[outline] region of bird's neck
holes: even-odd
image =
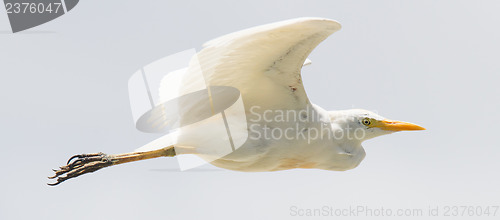
[[[335,142],[342,145],[357,146],[361,146],[361,144],[365,138],[365,131],[361,130],[346,116],[345,111],[329,111],[330,120],[332,129],[334,136]]]

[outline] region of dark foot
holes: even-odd
[[[56,183],[50,183],[47,185],[53,186],[57,185],[69,179],[77,177],[84,174],[93,172],[106,167],[113,165],[111,158],[107,155],[103,153],[97,153],[93,154],[84,154],[76,155],[72,157],[68,160],[67,165],[63,166],[58,170],[53,170],[56,174],[48,179],[53,179],[57,177]]]

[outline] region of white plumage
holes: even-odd
[[[361,145],[361,141],[397,130],[389,131],[376,127],[368,127],[360,123],[365,117],[380,123],[385,120],[380,116],[365,110],[330,112],[310,103],[303,86],[300,73],[302,66],[311,64],[307,57],[315,47],[329,36],[341,28],[339,22],[321,18],[300,18],[251,28],[223,36],[205,43],[203,48],[192,60],[178,94],[187,94],[196,90],[202,84],[208,86],[228,86],[236,88],[240,91],[244,105],[247,121],[231,129],[231,133],[245,138],[243,145],[233,152],[221,152],[222,147],[227,140],[220,137],[224,127],[215,125],[223,120],[220,115],[182,128],[178,131],[165,136],[139,149],[138,151],[153,150],[175,145],[177,154],[194,154],[217,166],[228,169],[243,171],[270,171],[297,168],[316,168],[330,170],[345,170],[355,168],[365,156],[365,152]],[[291,127],[294,134],[302,137],[301,131],[311,136],[311,131],[316,130],[325,135],[346,132],[348,128],[362,128],[366,136],[352,140],[344,138],[299,138],[275,137],[266,139],[254,137],[266,133],[265,128],[281,129],[283,131]],[[305,121],[297,119],[282,121],[252,121],[251,118],[270,113],[271,118],[279,116],[281,111],[291,111],[300,112],[306,110],[304,115],[299,116],[309,119]],[[164,101],[169,99],[169,80],[168,75],[163,81],[160,90],[160,98]],[[181,111],[196,111],[189,106]],[[242,134],[247,134],[248,138]]]

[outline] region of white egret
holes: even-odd
[[[57,178],[55,185],[72,178],[110,166],[135,161],[160,157],[171,157],[183,154],[192,154],[197,155],[218,167],[233,170],[255,172],[284,170],[298,168],[313,168],[340,171],[352,169],[358,166],[365,156],[365,152],[361,144],[365,140],[382,135],[405,130],[425,130],[420,126],[405,122],[389,120],[372,112],[360,109],[337,111],[327,111],[309,101],[303,86],[300,73],[302,66],[310,63],[307,57],[316,46],[330,35],[341,28],[340,24],[333,20],[318,18],[299,18],[251,28],[220,37],[205,44],[203,49],[196,55],[206,79],[191,79],[184,86],[200,83],[196,80],[205,80],[206,86],[226,86],[238,89],[244,104],[244,111],[248,119],[247,123],[230,132],[235,136],[241,133],[248,133],[248,138],[231,153],[217,157],[209,154],[217,148],[214,134],[210,120],[192,126],[204,127],[196,132],[191,129],[181,129],[174,142],[161,139],[152,142],[136,152],[122,154],[108,155],[103,153],[75,155],[50,178]],[[292,115],[296,118],[283,120],[284,116],[290,116],[290,112],[300,112]],[[192,65],[186,71],[199,71],[199,67]],[[167,95],[168,88],[163,88],[161,96]],[[272,132],[283,134],[274,137]]]

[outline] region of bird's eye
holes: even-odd
[[[366,126],[370,125],[371,123],[370,119],[369,118],[366,118],[362,119],[362,124]]]

